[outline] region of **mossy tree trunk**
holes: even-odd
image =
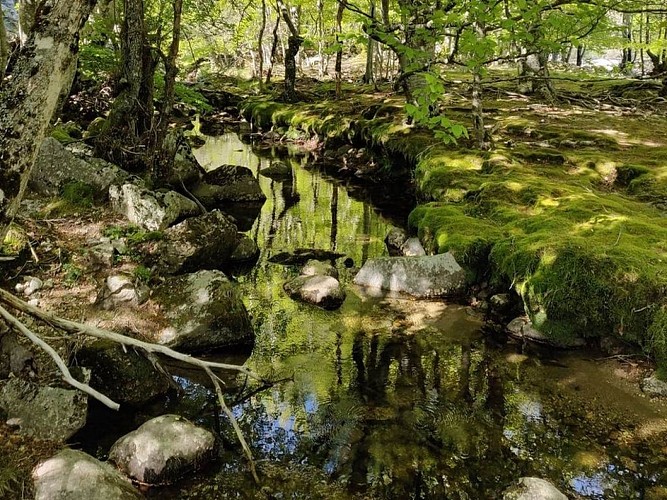
[[[4,81],[0,89],[0,241],[4,240],[9,224],[13,218],[28,181],[37,153],[57,106],[59,96],[63,87],[71,82],[70,71],[77,57],[79,32],[95,4],[95,0],[45,0],[36,13],[34,28],[20,52],[13,68],[11,80]]]
[[[96,153],[110,161],[131,169],[141,170],[145,167],[144,154],[141,147],[146,133],[151,129],[154,109],[153,98],[154,78],[156,63],[152,50],[148,43],[144,20],[144,0],[124,0],[124,15],[121,33],[122,70],[118,95],[115,99],[104,130],[96,140]]]
[[[281,0],[279,0],[278,4],[283,19],[288,27],[290,34],[288,38],[288,46],[285,55],[284,63],[285,67],[285,80],[284,99],[288,102],[294,102],[297,100],[296,87],[296,73],[297,67],[296,60],[300,47],[304,40],[299,34],[298,30],[291,17],[287,7]]]
[[[4,16],[1,3],[0,6],[0,83],[4,77],[5,71],[9,56],[9,44],[7,38],[7,34],[4,23]]]
[[[19,0],[18,4],[19,24],[18,22],[19,34],[19,40],[22,47],[26,44],[35,21],[36,12],[39,4],[39,0]]]
[[[525,45],[525,54],[519,61],[519,72],[518,89],[520,93],[532,95],[536,95],[547,101],[554,101],[556,98],[556,93],[550,78],[550,73],[548,67],[548,53],[543,50],[540,46],[541,38],[541,27],[538,22],[531,27],[529,31],[532,36],[532,42]]]
[[[336,39],[337,45],[335,63],[335,86],[336,98],[340,98],[342,95],[342,66],[343,42],[341,38],[342,34],[342,22],[343,16],[347,2],[347,0],[339,0],[336,18]]]

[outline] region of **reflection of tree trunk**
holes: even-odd
[[[339,189],[337,185],[334,185],[332,189],[331,210],[331,221],[330,242],[330,246],[332,251],[336,252],[337,243],[338,221],[338,200],[339,196],[338,189]]]
[[[370,234],[370,207],[367,203],[363,203],[363,208],[362,232],[364,236],[364,240],[362,244],[361,266],[367,261],[369,252],[370,242],[369,238],[365,238]]]
[[[461,347],[461,361],[459,369],[459,395],[465,402],[470,403],[472,402],[472,398],[470,388],[471,351],[471,345],[466,342]]]
[[[336,368],[337,378],[337,386],[340,387],[343,381],[342,366],[342,335],[339,330],[336,334],[336,364],[337,370]]]
[[[433,359],[432,369],[433,375],[433,388],[439,396],[440,395],[441,389],[441,376],[440,359],[440,355],[438,351],[435,351]]]
[[[354,386],[362,393],[366,383],[366,376],[364,360],[364,349],[363,345],[364,337],[364,332],[358,332],[354,338],[352,346],[352,359],[356,368],[356,376]]]

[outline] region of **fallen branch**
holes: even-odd
[[[88,385],[80,382],[75,379],[62,359],[53,348],[30,330],[19,320],[8,312],[4,307],[0,306],[0,314],[6,321],[49,355],[54,361],[60,371],[65,382],[87,394],[113,410],[118,410],[120,405]]]
[[[42,310],[25,302],[17,297],[4,290],[0,289],[0,300],[14,308],[30,315],[55,327],[68,332],[112,341],[123,345],[137,347],[151,353],[158,353],[163,355],[203,369],[220,369],[237,371],[260,382],[267,382],[244,366],[202,360],[179,352],[165,346],[139,340],[107,330],[61,318],[51,313]]]

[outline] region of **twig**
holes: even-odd
[[[229,419],[240,442],[244,452],[249,462],[251,472],[256,483],[259,484],[259,478],[257,474],[252,453],[244,437],[237,420],[225,402],[224,397],[220,383],[220,379],[214,374],[210,368],[204,366],[204,369],[212,381],[214,385],[220,406]]]
[[[68,368],[62,359],[53,348],[30,330],[19,320],[6,310],[4,307],[0,306],[0,315],[8,322],[35,344],[48,354],[54,361],[61,373],[64,381],[76,388],[96,399],[106,406],[114,410],[118,410],[120,405],[101,393],[84,383],[77,381],[71,374]]]

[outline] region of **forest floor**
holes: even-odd
[[[470,272],[472,280],[489,282],[500,288],[512,287],[519,294],[534,325],[562,344],[578,337],[614,337],[641,346],[660,360],[667,359],[667,122],[667,102],[658,96],[659,85],[653,82],[575,75],[571,73],[554,74],[557,99],[550,103],[517,93],[510,74],[492,72],[484,101],[486,129],[492,144],[491,151],[478,151],[467,138],[452,146],[436,140],[432,131],[406,124],[402,95],[386,87],[345,85],[342,98],[336,100],[333,82],[301,82],[302,102],[287,104],[280,101],[278,86],[242,102],[242,113],[253,126],[291,140],[316,141],[326,150],[346,142],[374,147],[395,160],[393,164],[407,164],[414,169],[414,181],[421,204],[412,212],[409,222],[430,251],[451,251]],[[447,74],[447,92],[440,105],[441,111],[454,122],[470,127],[469,83],[462,74]]]

